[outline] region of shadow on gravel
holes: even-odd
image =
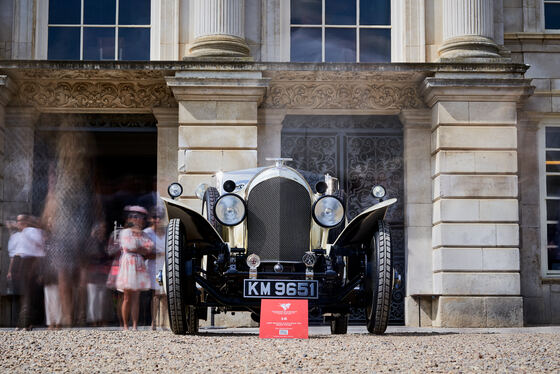
[[[397,333],[387,333],[379,336],[398,336],[407,337],[420,336],[418,337],[427,336],[437,336],[454,335],[458,335],[461,333],[455,332],[399,332]]]

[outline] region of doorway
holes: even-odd
[[[386,188],[388,197],[395,197],[399,200],[388,212],[386,218],[391,228],[394,267],[404,278],[404,203],[403,199],[404,183],[403,134],[402,124],[396,116],[299,116],[288,116],[284,119],[281,140],[281,156],[291,158],[295,161],[288,164],[294,168],[320,174],[328,173],[339,178],[340,188],[345,190],[348,196],[347,207],[347,219],[351,221],[357,214],[376,203],[371,193],[371,188],[378,183]],[[404,325],[404,299],[405,293],[403,288],[394,288],[389,323],[396,325]],[[350,317],[350,322],[357,323],[365,322],[364,310],[355,310]]]

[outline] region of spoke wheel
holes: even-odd
[[[338,316],[333,318],[330,322],[331,334],[345,334],[347,333],[349,317],[348,315],[341,315],[343,316]]]
[[[392,285],[392,272],[393,268],[392,263],[391,240],[388,225],[383,221],[379,221],[379,227],[372,240],[371,251],[367,258],[367,263],[366,290],[368,293],[368,299],[366,307],[366,314],[367,328],[370,333],[379,334],[383,334],[386,330],[388,322],[391,303]]]
[[[169,320],[171,329],[173,333],[182,335],[187,334],[194,334],[198,332],[198,317],[196,314],[196,309],[194,305],[196,301],[196,291],[194,282],[193,267],[193,260],[187,258],[184,244],[186,239],[182,224],[179,219],[171,219],[167,230],[166,247],[166,260],[165,265]]]

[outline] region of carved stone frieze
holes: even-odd
[[[286,109],[356,109],[360,110],[375,109],[387,109],[420,108],[425,106],[420,99],[415,85],[397,85],[389,83],[376,83],[364,81],[337,81],[327,82],[272,82],[265,103],[265,108]]]
[[[23,69],[14,74],[15,78],[24,80],[35,79],[41,80],[45,79],[52,80],[116,80],[120,81],[139,80],[144,80],[163,79],[167,72],[160,70],[75,70],[38,69],[23,70]]]
[[[424,77],[424,73],[409,71],[317,71],[268,71],[263,74],[271,80],[265,103],[265,108],[282,109],[332,109],[377,110],[390,110],[408,108],[424,108],[424,103],[419,97],[417,88]]]
[[[164,81],[148,81],[144,82],[138,81],[119,82],[103,81],[99,82],[79,80],[73,81],[45,80],[22,81],[11,105],[32,106],[45,108],[68,109],[127,109],[142,108],[149,109],[153,107],[173,107],[177,105],[171,92]]]

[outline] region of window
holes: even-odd
[[[545,25],[545,29],[560,29],[560,1],[556,0],[552,1],[553,0],[544,0]]]
[[[150,19],[151,7],[150,0],[49,0],[48,29],[48,59],[55,60],[149,60],[150,54]]]
[[[390,0],[291,0],[290,14],[290,53],[292,62],[390,62],[391,52]]]
[[[543,268],[545,275],[556,275],[560,276],[560,127],[548,126],[545,128],[544,151],[544,171],[545,177],[543,215],[543,235],[545,240],[544,252],[542,257],[543,261]]]

